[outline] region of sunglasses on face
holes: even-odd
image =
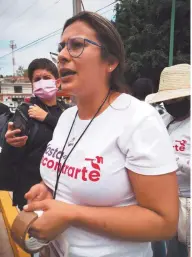
[[[104,48],[104,47],[96,42],[93,41],[86,38],[76,37],[72,38],[70,38],[66,41],[68,42],[63,42],[59,43],[58,48],[58,53],[60,53],[66,46],[69,53],[72,57],[77,58],[82,54],[87,43],[91,44],[100,48]],[[58,63],[58,55],[59,54],[50,52],[52,60],[56,63]]]

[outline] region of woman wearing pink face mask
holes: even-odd
[[[14,172],[15,185],[15,189],[13,192],[13,204],[18,206],[21,210],[25,202],[24,195],[29,189],[33,185],[41,181],[39,169],[40,161],[48,143],[52,138],[53,131],[61,114],[66,107],[64,103],[61,103],[56,100],[56,94],[59,86],[57,66],[48,59],[43,58],[39,59],[36,59],[31,62],[28,68],[28,76],[33,88],[33,98],[31,96],[29,108],[26,104],[21,111],[29,118],[30,122],[29,121],[30,132],[28,136],[21,136],[18,134],[22,131],[14,128],[13,123],[9,123],[7,131],[5,135],[6,142],[3,148],[3,152],[5,163],[9,163],[10,167]]]

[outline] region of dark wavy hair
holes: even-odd
[[[43,69],[48,71],[53,75],[56,80],[57,78],[58,80],[59,76],[58,70],[56,66],[53,62],[48,59],[44,58],[37,58],[39,59],[35,59],[29,64],[28,69],[28,77],[31,82],[32,82],[34,71],[35,73],[35,70],[39,69]]]
[[[62,33],[62,35],[66,28],[72,24],[77,21],[81,21],[86,23],[92,28],[96,31],[97,38],[104,48],[101,49],[101,57],[105,60],[107,60],[112,63],[116,59],[119,63],[115,70],[112,72],[111,76],[110,87],[111,85],[111,90],[119,92],[125,92],[125,87],[123,81],[124,68],[125,58],[124,46],[119,33],[111,22],[104,18],[100,15],[96,13],[85,11],[83,11],[72,17],[73,18],[68,19],[64,25]]]

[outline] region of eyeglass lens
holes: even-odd
[[[84,39],[82,38],[69,38],[67,42],[67,48],[71,56],[76,57],[80,56],[82,53],[84,49]],[[61,52],[65,46],[66,44],[66,43],[63,42],[59,44],[58,48],[58,52]]]

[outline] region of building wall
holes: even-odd
[[[22,88],[22,93],[27,94],[32,94],[32,87],[30,83],[2,83],[0,84],[1,88],[1,92],[0,93],[3,94],[14,94],[15,92],[14,88],[18,86],[21,86]]]
[[[10,109],[10,110],[14,112],[18,105],[22,102],[23,102],[26,97],[28,98],[31,97],[32,93],[32,87],[30,83],[6,83],[1,82],[0,85],[1,89],[0,96],[0,101],[7,105]],[[22,92],[20,93],[15,93],[15,87],[17,87],[18,86],[22,88]]]

